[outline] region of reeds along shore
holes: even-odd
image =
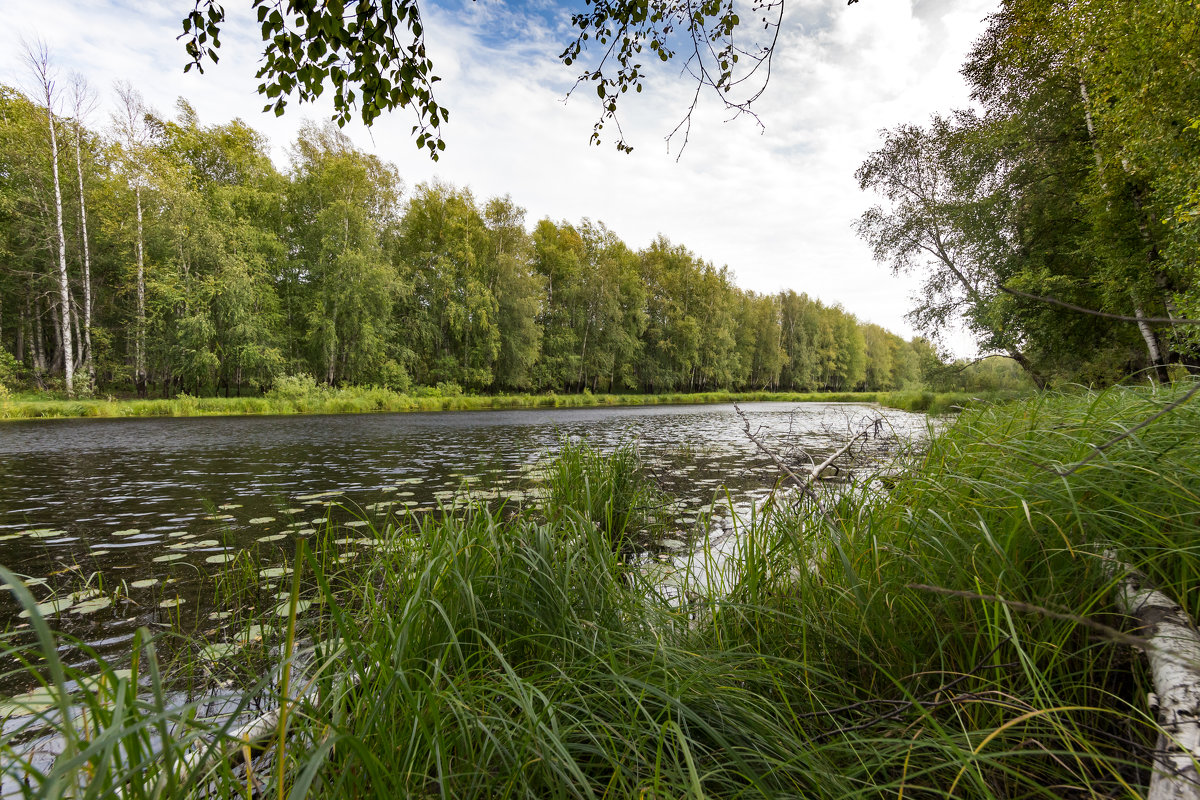
[[[0,742],[6,784],[18,796],[87,796],[560,797],[1050,798],[1139,796],[1148,782],[1158,728],[1146,706],[1147,674],[1114,603],[1110,553],[1143,572],[1195,619],[1200,611],[1200,411],[1189,402],[1137,429],[1189,387],[1053,394],[967,410],[885,482],[860,480],[828,503],[835,525],[782,498],[740,522],[740,579],[721,597],[698,583],[671,597],[621,555],[620,538],[656,522],[633,452],[600,457],[583,445],[568,446],[551,473],[548,506],[525,513],[480,509],[373,532],[381,545],[346,563],[319,544],[302,560],[290,607],[309,609],[281,630],[268,676],[234,694],[248,714],[252,697],[284,705],[287,731],[267,740],[268,753],[252,760],[196,757],[197,750],[227,748],[231,720],[207,722],[164,686],[151,634],[140,634],[130,677],[102,664],[102,676],[65,700],[76,674],[59,660],[50,628],[34,613],[35,642],[7,633],[5,662],[58,688],[59,705],[40,720],[56,729],[64,752],[56,759],[26,757],[30,733],[9,723]],[[316,651],[282,680],[278,657],[311,644]]]
[[[922,391],[824,393],[722,392],[623,395],[606,394],[442,395],[437,393],[408,395],[373,387],[350,387],[299,394],[274,394],[238,398],[181,396],[158,399],[112,399],[68,400],[20,395],[0,400],[0,419],[228,416],[237,415],[343,414],[352,413],[651,405],[769,401],[798,402],[848,402],[875,403],[904,410],[939,413],[957,409],[980,401],[980,396],[966,393],[938,393]],[[984,399],[997,400],[997,395],[983,395]]]

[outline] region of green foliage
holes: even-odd
[[[618,130],[617,150],[632,152],[617,123],[617,109],[622,96],[631,88],[640,93],[647,74],[643,60],[669,62],[679,49],[688,54],[689,73],[697,78],[697,91],[710,88],[724,106],[738,112],[747,111],[765,89],[774,51],[774,36],[765,36],[766,43],[747,47],[744,39],[736,46],[734,33],[742,21],[731,0],[718,0],[698,4],[669,0],[641,4],[596,0],[584,11],[572,13],[571,25],[580,31],[559,57],[569,67],[581,58],[591,44],[605,52],[595,69],[585,69],[578,78],[581,84],[594,85],[603,112],[594,126],[591,141],[599,145],[604,124],[612,122]],[[758,0],[748,11],[763,22],[763,28],[777,34],[782,18],[783,4]],[[674,132],[690,126],[691,109]]]
[[[13,355],[3,348],[0,348],[0,397],[8,397],[15,386],[20,369],[20,366]]]
[[[369,127],[382,112],[409,107],[417,119],[412,131],[418,148],[427,149],[434,162],[445,147],[439,127],[450,115],[434,98],[434,83],[439,81],[426,50],[418,0],[399,0],[315,3],[310,0],[252,0],[264,46],[258,91],[271,101],[263,109],[281,115],[293,93],[301,103],[315,101],[329,85],[333,88],[333,120],[343,127],[357,106],[362,122]],[[599,143],[605,122],[615,122],[618,101],[631,88],[640,93],[647,71],[641,62],[643,49],[656,61],[669,62],[680,47],[690,55],[688,66],[700,89],[710,89],[726,108],[746,113],[766,88],[775,41],[747,48],[744,41],[735,46],[735,33],[742,21],[729,0],[694,5],[676,0],[643,4],[602,1],[572,15],[571,28],[581,31],[558,57],[569,67],[582,57],[591,39],[606,51],[595,68],[581,73],[579,84],[594,82],[602,113],[594,127],[591,141]],[[217,0],[194,0],[194,8],[181,22],[189,64],[203,73],[206,58],[217,63],[225,9]],[[783,5],[767,0],[756,0],[751,11],[778,35]],[[694,103],[676,131],[690,124]],[[622,136],[617,143],[618,151],[632,151]]]
[[[311,375],[305,373],[289,375],[282,375],[276,378],[267,394],[267,398],[278,398],[292,400],[318,395],[322,389]]]
[[[449,110],[437,104],[432,85],[439,80],[425,51],[422,25],[417,0],[378,3],[366,2],[347,4],[342,0],[326,3],[288,1],[286,7],[270,0],[254,0],[253,4],[265,46],[263,62],[256,76],[264,79],[257,91],[272,101],[263,110],[283,115],[289,96],[295,94],[300,103],[316,101],[329,83],[333,89],[334,122],[343,127],[357,106],[362,123],[368,126],[382,113],[398,108],[412,108],[418,121],[413,130],[418,148],[427,149],[434,161],[445,147],[439,126],[449,119]],[[202,73],[205,57],[218,61],[219,27],[225,20],[224,8],[214,0],[196,0],[195,7],[183,21],[183,36],[190,61],[185,71],[194,66]]]
[[[81,158],[88,211],[92,294],[91,354],[99,393],[261,395],[285,375],[307,373],[329,387],[374,386],[403,395],[422,385],[454,384],[469,392],[551,392],[876,391],[907,387],[913,380],[911,344],[864,326],[844,309],[791,293],[760,295],[739,290],[729,273],[662,237],[637,253],[599,222],[538,222],[527,232],[524,210],[506,196],[479,202],[470,192],[436,182],[406,191],[394,166],[362,151],[332,125],[304,125],[293,147],[287,175],[274,169],[263,137],[240,121],[205,125],[182,99],[173,119],[145,113],[136,102],[117,142],[81,128]],[[53,327],[61,316],[45,217],[37,200],[51,176],[40,140],[44,115],[19,92],[0,92],[0,208],[0,340],[39,387],[50,387],[62,372]],[[83,286],[82,228],[77,207],[66,214],[69,280],[77,293]]]
[[[545,482],[549,490],[548,506],[551,521],[577,516],[597,527],[614,552],[628,554],[632,548],[632,540],[637,533],[645,540],[655,522],[654,511],[664,504],[664,499],[650,481],[635,443],[624,444],[611,453],[604,453],[585,441],[560,441],[560,453],[549,468]]]
[[[978,108],[934,117],[927,126],[903,125],[885,134],[882,147],[857,172],[861,186],[884,195],[888,204],[866,211],[858,226],[880,260],[901,271],[922,270],[927,280],[913,320],[932,335],[953,319],[963,318],[985,352],[1003,352],[1018,362],[1038,384],[1067,380],[1108,383],[1151,366],[1165,380],[1167,360],[1197,365],[1195,327],[1172,325],[1155,331],[1007,293],[1008,288],[1126,317],[1179,318],[1196,305],[1195,187],[1200,184],[1200,141],[1192,124],[1200,117],[1197,69],[1200,23],[1193,3],[1164,4],[1145,0],[1078,2],[1065,6],[1040,0],[1005,0],[962,66]]]

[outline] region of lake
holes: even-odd
[[[635,440],[659,484],[677,500],[673,544],[684,547],[698,536],[695,520],[728,492],[736,508],[766,496],[779,474],[775,465],[748,440],[732,405],[680,406],[319,416],[43,421],[0,424],[0,564],[31,579],[32,589],[55,627],[119,662],[139,625],[193,627],[221,614],[211,606],[211,576],[242,551],[252,551],[261,563],[277,563],[294,551],[295,541],[333,523],[366,534],[368,522],[382,512],[442,513],[464,503],[466,494],[493,504],[537,502],[537,467],[553,455],[563,437],[584,437],[603,450]],[[928,423],[923,415],[857,404],[750,403],[742,406],[751,425],[777,449],[804,464],[802,451],[819,461],[876,418],[887,435],[873,440],[873,458],[885,457],[889,446],[924,435]],[[6,591],[0,599],[0,624],[21,627],[17,604]],[[116,585],[124,587],[116,604],[104,600]],[[67,646],[67,658],[82,664],[87,657]]]

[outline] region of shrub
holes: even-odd
[[[306,373],[286,375],[277,378],[267,396],[277,399],[296,400],[317,395],[321,392],[321,388],[317,383],[314,377]]]
[[[380,386],[397,393],[404,394],[411,389],[411,379],[404,367],[395,361],[389,359],[380,367],[379,380]]]

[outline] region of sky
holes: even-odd
[[[685,149],[665,140],[685,114],[695,86],[677,65],[654,65],[643,92],[622,97],[621,125],[633,153],[618,153],[610,136],[599,147],[588,143],[600,110],[592,85],[567,98],[581,67],[597,63],[595,51],[568,67],[557,56],[571,39],[569,15],[583,3],[428,0],[421,3],[426,45],[438,75],[437,100],[452,113],[443,133],[448,149],[436,163],[414,145],[410,111],[382,116],[369,130],[354,122],[344,129],[358,146],[396,164],[407,187],[437,179],[471,189],[478,201],[507,194],[526,211],[527,227],[541,219],[602,221],[634,250],[661,236],[732,272],[738,286],[764,293],[793,288],[907,337],[917,333],[905,318],[921,276],[892,274],[854,233],[853,222],[876,199],[860,191],[853,175],[885,129],[969,105],[968,90],[957,70],[998,0],[787,0],[769,84],[754,108],[759,120],[730,117],[715,97],[702,95]],[[82,73],[99,94],[100,105],[88,122],[104,128],[115,105],[114,81],[129,80],[161,115],[174,115],[177,97],[185,97],[206,124],[239,117],[268,137],[274,161],[286,170],[289,144],[305,119],[326,120],[333,111],[325,98],[315,104],[290,103],[283,117],[264,112],[255,76],[263,48],[248,0],[223,0],[229,18],[221,34],[220,63],[185,74],[181,21],[193,0],[0,0],[0,83],[29,88],[31,79],[21,57],[23,41],[44,40],[64,82],[72,70]],[[958,356],[975,353],[968,336],[952,330],[943,341]]]

